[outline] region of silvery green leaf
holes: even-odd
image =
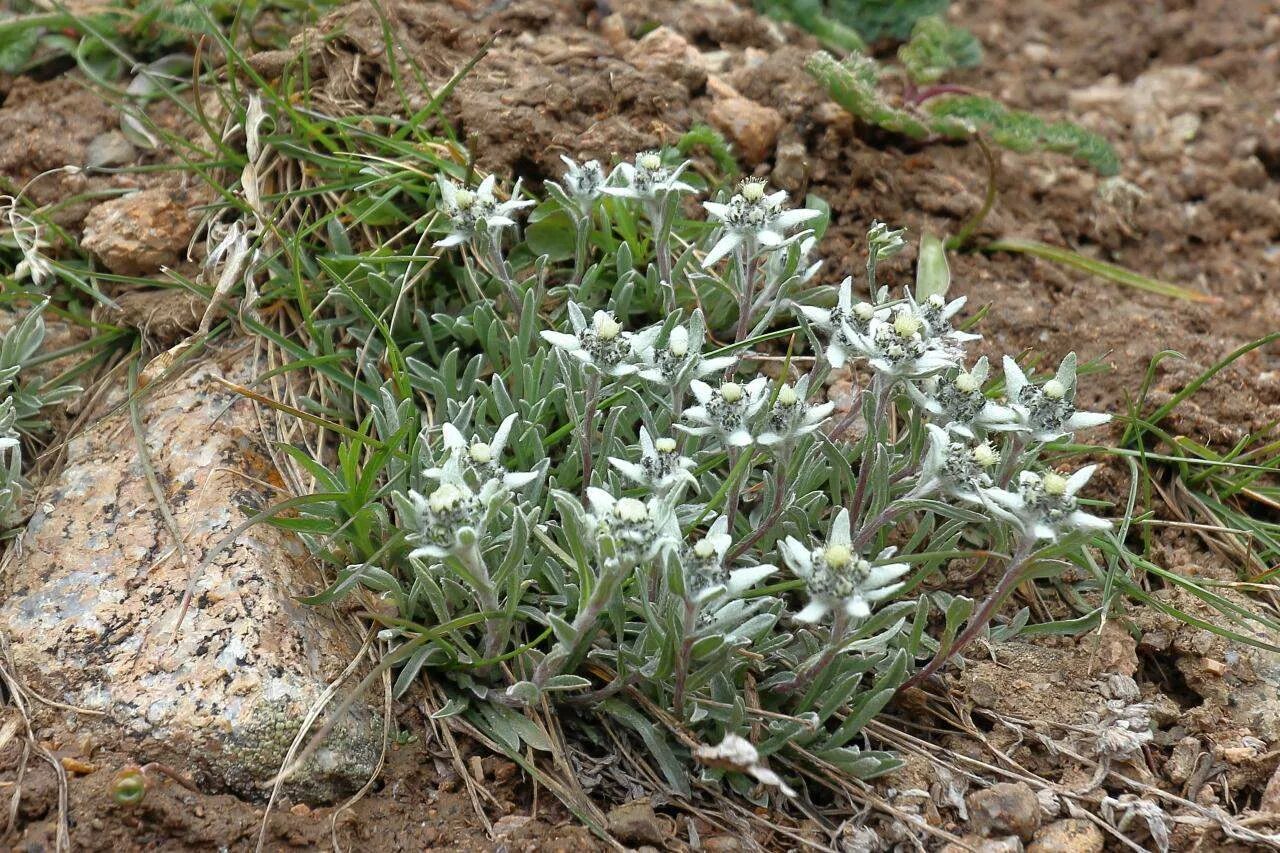
[[[411,687],[433,648],[429,646],[424,646],[413,653],[398,675],[393,688],[393,696],[398,699]]]
[[[678,759],[662,733],[641,713],[618,699],[608,699],[601,704],[602,709],[637,733],[658,764],[669,785],[682,796],[688,797],[690,793],[687,766]]]
[[[577,633],[571,624],[559,615],[552,613],[546,613],[547,622],[548,622],[558,643],[569,645],[573,643],[577,637]]]
[[[464,697],[451,697],[448,702],[437,711],[430,715],[433,720],[440,720],[457,715],[465,711],[469,707],[469,703]]]
[[[513,699],[525,705],[532,705],[537,702],[540,696],[540,691],[538,686],[532,682],[528,681],[519,681],[507,688],[506,694]]]
[[[691,655],[694,660],[700,660],[709,656],[717,652],[725,646],[726,638],[722,635],[716,634],[700,638],[694,643],[691,650]]]
[[[589,679],[580,676],[569,674],[561,674],[548,679],[541,689],[545,692],[577,690],[591,687],[592,683]]]
[[[950,273],[944,241],[927,232],[921,236],[917,264],[915,290],[915,299],[922,303],[933,295],[945,296],[950,286]]]

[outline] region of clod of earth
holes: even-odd
[[[1040,804],[1034,791],[1024,782],[1011,783],[998,783],[987,789],[976,791],[969,795],[967,802],[973,827],[983,835],[992,836],[1015,835],[1024,840],[1029,839],[1040,826],[1042,815]]]
[[[198,224],[198,218],[190,211],[195,201],[188,192],[150,189],[105,202],[92,209],[87,217],[82,245],[96,256],[112,272],[123,275],[149,275],[178,262]]]
[[[294,596],[313,592],[322,584],[295,538],[270,526],[258,524],[241,534],[199,574],[190,611],[177,631],[174,625],[189,578],[205,554],[251,514],[277,499],[275,493],[260,484],[275,477],[251,402],[221,391],[211,378],[221,374],[241,383],[262,370],[243,350],[218,361],[210,358],[142,402],[147,451],[188,553],[178,553],[146,481],[127,413],[112,415],[69,443],[66,468],[46,492],[21,541],[20,555],[7,575],[6,599],[0,613],[20,676],[36,693],[102,716],[79,715],[78,726],[104,742],[119,739],[133,747],[139,762],[158,760],[194,775],[203,786],[263,799],[309,708],[358,651],[355,641],[319,611],[296,604]],[[381,741],[376,714],[358,703],[284,789],[296,799],[325,803],[354,790],[371,776]]]
[[[1063,819],[1047,825],[1037,832],[1033,841],[1026,849],[1028,853],[1101,853],[1104,847],[1104,837],[1101,830],[1093,823],[1085,819]]]

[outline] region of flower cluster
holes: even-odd
[[[653,498],[646,502],[630,497],[616,497],[601,488],[589,487],[586,494],[591,508],[590,522],[603,559],[626,567],[652,560],[665,551],[676,548],[680,540],[679,528],[670,500],[663,498]]]
[[[642,151],[636,155],[633,163],[620,163],[610,177],[612,184],[602,188],[605,194],[620,198],[638,199],[643,201],[664,200],[669,194],[696,192],[694,187],[680,180],[680,176],[688,166],[687,161],[672,168],[665,165],[659,151]]]
[[[850,514],[847,509],[841,509],[833,520],[827,541],[811,548],[793,537],[788,537],[780,544],[783,556],[791,570],[805,582],[811,602],[794,616],[800,622],[817,622],[834,609],[842,609],[849,617],[864,618],[870,615],[872,604],[890,596],[903,586],[894,581],[909,570],[909,564],[884,562],[896,553],[893,548],[884,549],[872,562],[852,551]]]
[[[733,539],[728,533],[728,524],[725,516],[719,516],[703,537],[681,549],[679,556],[686,596],[700,604],[720,595],[737,596],[777,571],[773,565],[764,564],[730,570],[726,562],[727,555]]]
[[[626,376],[637,372],[638,368],[632,356],[631,333],[625,331],[611,313],[600,309],[594,312],[591,322],[587,322],[584,312],[576,303],[570,302],[568,308],[572,334],[543,329],[541,335],[546,341],[580,362],[603,374],[614,377]]]
[[[1020,471],[1016,490],[990,489],[985,492],[986,496],[1009,512],[1013,520],[1027,533],[1038,539],[1054,540],[1064,533],[1079,530],[1103,530],[1111,527],[1109,522],[1080,510],[1076,494],[1090,479],[1098,466],[1090,465],[1077,471],[1067,478],[1053,471],[1039,473],[1029,470]]]
[[[782,206],[788,195],[785,191],[767,192],[766,182],[758,179],[750,178],[742,182],[736,194],[726,203],[704,202],[703,206],[720,224],[721,236],[704,258],[703,267],[711,267],[731,252],[743,246],[747,247],[747,256],[753,256],[758,250],[773,251],[801,238],[804,234],[787,237],[786,232],[819,216],[820,211],[808,209],[784,210]]]
[[[473,489],[463,474],[459,457],[451,455],[445,465],[436,472],[439,485],[426,496],[410,489],[401,507],[401,519],[410,528],[406,538],[415,546],[409,557],[444,558],[474,544],[484,532],[491,509],[503,493],[499,480],[487,479],[478,491]]]
[[[847,278],[828,296],[810,283],[820,266],[809,258],[827,223],[819,210],[789,205],[787,195],[752,177],[705,204],[707,223],[686,229],[681,203],[702,181],[670,153],[645,151],[608,172],[596,161],[564,158],[566,172],[547,186],[559,222],[572,222],[575,249],[533,257],[523,246],[507,264],[497,236],[530,201],[497,202],[491,177],[474,190],[441,182],[441,209],[450,219],[449,245],[463,245],[474,294],[500,278],[522,314],[515,324],[481,306],[457,322],[458,336],[484,353],[463,371],[410,365],[439,406],[427,463],[412,472],[397,517],[413,556],[430,562],[406,597],[433,595],[430,625],[456,618],[465,591],[475,592],[473,621],[486,637],[459,657],[478,662],[461,683],[472,697],[526,705],[566,690],[622,703],[620,688],[640,692],[711,746],[697,752],[706,773],[737,772],[775,790],[790,790],[740,732],[735,693],[749,681],[759,700],[771,750],[797,738],[809,746],[842,729],[822,696],[835,685],[889,684],[927,677],[984,630],[1015,583],[1108,526],[1079,496],[1096,467],[1060,475],[1054,442],[1108,418],[1078,408],[1076,355],[1070,353],[1046,381],[1005,358],[1001,377],[975,352],[965,306],[924,263],[914,289],[879,282],[883,264],[906,247],[904,232],[876,222],[868,233],[866,284]],[[940,592],[917,602],[897,600],[945,576],[947,560],[968,549],[1009,557],[987,603],[967,611]],[[955,640],[912,676],[911,668],[939,646],[923,637],[941,602]],[[835,370],[858,385],[850,411],[832,426],[836,405],[823,393]],[[794,311],[802,330],[779,358],[779,344],[782,311]],[[812,732],[785,731],[771,722],[824,714]],[[814,751],[849,761],[847,739]]]
[[[508,201],[500,202],[496,199],[494,191],[496,179],[494,175],[488,175],[475,190],[460,186],[440,175],[437,179],[442,205],[442,210],[449,219],[451,233],[434,244],[439,248],[446,248],[473,241],[479,234],[493,239],[501,230],[517,225],[511,214],[533,204],[532,200],[520,199],[518,185]]]

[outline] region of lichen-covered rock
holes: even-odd
[[[189,613],[175,631],[179,607],[191,575],[206,554],[253,513],[279,497],[260,483],[277,481],[253,405],[212,381],[217,374],[242,383],[260,371],[243,349],[217,360],[208,358],[143,400],[143,420],[150,459],[185,542],[188,560],[181,560],[146,481],[127,411],[111,415],[69,442],[65,469],[44,491],[4,581],[6,588],[0,616],[19,674],[34,691],[59,702],[102,714],[71,717],[80,730],[131,742],[137,762],[163,761],[192,773],[201,784],[252,798],[264,796],[310,706],[357,653],[358,643],[324,613],[297,603],[294,597],[315,591],[322,581],[295,537],[261,523],[240,534],[199,575]],[[285,786],[291,796],[313,802],[330,801],[362,785],[373,771],[380,741],[378,716],[358,701],[323,746]]]
[[[112,272],[123,275],[149,275],[178,262],[198,224],[198,218],[191,210],[197,200],[185,196],[188,191],[150,189],[103,202],[90,211],[86,218],[82,245],[96,256]]]

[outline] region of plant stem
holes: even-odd
[[[584,608],[579,611],[571,626],[574,636],[572,647],[566,650],[560,642],[540,661],[531,678],[532,682],[540,688],[551,677],[565,671],[567,665],[574,668],[594,637],[595,629],[600,615],[612,597],[617,580],[621,577],[621,566],[616,566],[604,569]]]
[[[672,278],[672,261],[670,247],[671,223],[667,214],[669,207],[668,197],[664,196],[645,205],[654,233],[655,255],[660,281],[668,284],[670,288],[664,291],[664,310],[669,313],[675,310],[674,285]]]
[[[901,507],[891,503],[883,508],[877,515],[865,523],[853,538],[851,548],[856,553],[861,552],[869,543],[879,529],[890,522],[894,521],[896,517],[905,511]]]
[[[585,274],[591,227],[591,221],[589,213],[574,217],[576,229],[574,270],[570,285],[572,289],[580,285]]]
[[[740,456],[744,450],[732,447],[729,451],[730,476],[734,478],[727,493],[725,514],[729,531],[733,530],[736,518],[742,485],[748,477],[751,466],[749,462],[743,466],[740,474],[735,474],[738,470],[738,463]],[[745,451],[750,459],[751,449],[747,448]]]
[[[803,672],[797,675],[793,681],[778,686],[778,691],[786,693],[795,693],[802,689],[811,682],[816,675],[826,669],[834,659],[840,648],[849,626],[849,617],[846,611],[841,607],[837,607],[834,614],[831,630],[826,648],[820,658],[816,661]]]
[[[582,452],[582,490],[584,496],[590,483],[593,466],[593,439],[594,419],[598,404],[599,384],[599,376],[593,372],[589,372],[586,381],[584,394],[586,399],[580,440]]]
[[[755,281],[755,250],[754,239],[745,238],[735,251],[737,276],[739,281],[739,316],[735,336],[735,344],[746,339],[750,327]]]
[[[494,234],[488,234],[484,242],[487,265],[492,267],[492,274],[498,278],[502,285],[514,312],[518,313],[523,308],[518,289],[511,274],[510,269],[503,255],[499,240]]]
[[[873,382],[873,393],[875,397],[875,406],[872,422],[867,424],[864,439],[864,447],[854,494],[850,506],[850,517],[856,520],[861,518],[867,496],[867,481],[869,477],[873,448],[879,446],[881,422],[885,419],[887,407],[890,396],[891,383],[886,382],[882,374],[876,373]]]
[[[1034,535],[1025,534],[998,584],[977,612],[970,619],[965,630],[945,649],[941,649],[928,664],[900,686],[899,691],[919,685],[929,678],[949,660],[957,655],[985,629],[1000,604],[1020,581],[1035,544]]]
[[[694,642],[694,622],[697,611],[697,603],[685,593],[684,602],[684,608],[682,626],[682,639],[675,663],[676,667],[673,697],[673,709],[678,719],[683,720],[686,686],[692,646]]]
[[[932,98],[947,94],[973,94],[975,90],[969,87],[957,84],[937,84],[917,89],[913,84],[904,95],[904,101],[909,104],[917,106]]]
[[[478,601],[485,611],[495,612],[501,609],[497,594],[477,542],[473,540],[458,553],[459,558],[473,579]],[[483,653],[485,659],[496,658],[505,640],[503,633],[503,619],[491,618],[486,620]]]
[[[761,523],[754,526],[751,532],[733,547],[726,556],[725,564],[729,565],[744,554],[772,528],[782,513],[788,491],[786,476],[788,459],[784,456],[778,456],[775,463],[774,482],[775,487],[774,498],[769,514]]]

